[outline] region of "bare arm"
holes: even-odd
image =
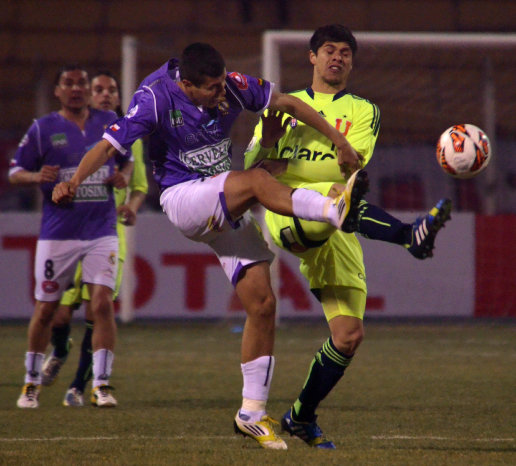
[[[97,171],[100,167],[104,165],[107,160],[115,155],[117,151],[107,140],[103,139],[85,154],[72,178],[67,182],[58,183],[54,188],[52,196],[52,200],[56,203],[67,202],[73,200],[77,187],[90,175]]]
[[[281,93],[272,93],[269,109],[278,110],[288,114],[314,128],[330,139],[334,143],[337,150],[338,163],[342,171],[349,169],[353,171],[359,168],[361,164],[361,157],[352,147],[347,140],[344,135],[331,125],[312,108],[301,100],[293,96]]]
[[[22,169],[17,171],[10,176],[9,180],[11,184],[28,185],[39,184],[47,182],[54,182],[57,178],[59,170],[59,165],[51,166],[53,165],[43,165],[39,172],[34,172]]]

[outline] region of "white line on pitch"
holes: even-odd
[[[514,438],[472,438],[474,439],[462,438],[445,437],[435,436],[418,436],[396,435],[389,436],[385,435],[386,436],[372,436],[371,438],[374,440],[428,440],[451,441],[463,441],[486,442],[511,442],[515,440]]]
[[[37,438],[0,438],[0,442],[25,442],[30,441],[34,442],[57,441],[84,441],[115,440],[120,440],[129,439],[136,440],[140,439],[143,440],[147,439],[154,440],[181,440],[195,438],[193,439],[206,440],[226,440],[237,439],[240,437],[232,436],[171,436],[167,437],[147,436],[133,436],[123,437],[117,436],[101,437],[67,437],[59,436],[61,437]]]
[[[237,440],[241,437],[233,436],[180,436],[171,436],[165,437],[159,436],[129,436],[125,437],[115,436],[74,437],[67,437],[31,438],[0,438],[0,442],[18,442],[73,441],[98,441],[122,440],[126,439],[139,440],[182,440],[187,439],[210,440]],[[371,436],[371,440],[423,440],[446,441],[457,441],[490,442],[514,442],[515,438],[459,438],[435,436],[429,436],[384,435],[380,436]]]

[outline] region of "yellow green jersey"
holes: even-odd
[[[320,289],[326,286],[346,286],[366,290],[365,271],[361,246],[354,234],[347,234],[336,230],[326,241],[310,241],[310,238],[303,238],[303,221],[286,217],[267,211],[265,219],[272,237],[279,246],[292,252],[301,259],[300,270],[309,281],[311,289]],[[292,118],[285,134],[272,149],[261,148],[262,122],[256,126],[253,137],[245,153],[245,168],[264,158],[277,159],[289,159],[288,169],[278,179],[291,187],[313,189],[327,195],[333,183],[345,183],[337,162],[337,156],[335,148],[329,139],[314,129]],[[378,135],[380,124],[380,113],[378,107],[369,101],[344,91],[334,94],[318,93],[310,88],[290,94],[302,100],[320,113],[322,117],[344,134],[354,149],[363,156],[365,166],[371,158]],[[288,235],[293,236],[287,248]]]
[[[137,139],[131,147],[134,164],[133,169],[128,188],[118,189],[114,189],[115,206],[118,207],[126,202],[128,189],[131,191],[139,191],[147,194],[148,190],[148,184],[143,154],[143,144],[141,139]],[[125,228],[121,218],[118,218],[117,225],[117,232],[119,239],[119,260],[124,261],[126,254],[126,249]]]

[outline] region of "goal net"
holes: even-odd
[[[516,89],[514,78],[516,71],[516,34],[369,33],[357,31],[358,50],[348,85],[349,91],[378,105],[381,112],[381,129],[374,156],[368,168],[373,184],[368,198],[386,208],[402,210],[424,209],[438,197],[449,196],[454,203],[454,210],[481,213],[495,213],[516,212],[516,115],[514,108]],[[494,156],[489,167],[483,175],[473,180],[456,180],[442,173],[435,160],[435,144],[439,136],[446,128],[458,123],[472,123],[484,129],[491,139]],[[311,81],[312,67],[308,59],[309,41],[312,31],[267,31],[263,37],[263,76],[278,84],[283,92],[305,88]]]

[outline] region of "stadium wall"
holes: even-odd
[[[484,317],[516,317],[516,273],[513,265],[516,261],[516,243],[505,240],[505,235],[516,229],[516,215],[476,216],[470,213],[457,213],[438,237],[435,258],[424,261],[415,260],[399,246],[361,239],[364,251],[369,291],[366,315],[371,318]],[[136,226],[136,275],[135,310],[137,319],[155,318],[194,319],[244,317],[244,311],[216,259],[207,246],[187,240],[171,226],[163,214],[141,213]],[[33,307],[33,260],[39,225],[40,214],[5,214],[0,214],[0,319],[30,319]],[[283,253],[280,258],[281,277],[279,307],[281,318],[323,318],[319,305],[308,290],[306,282],[299,272],[296,258]],[[410,221],[415,214],[399,213],[400,218]]]

